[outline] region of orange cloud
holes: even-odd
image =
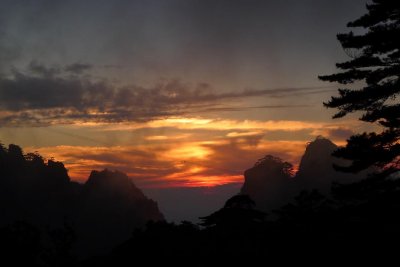
[[[181,134],[179,135],[170,136],[166,135],[153,135],[145,137],[145,140],[152,141],[157,141],[174,140],[183,139],[187,138],[191,136],[190,134]]]
[[[230,137],[236,137],[253,136],[261,135],[264,134],[260,131],[252,131],[242,132],[238,132],[234,131],[236,132],[230,132],[225,136]]]
[[[293,131],[305,129],[314,129],[324,127],[327,123],[318,122],[296,121],[268,120],[270,121],[242,120],[216,119],[212,119],[180,117],[170,118],[158,120],[151,121],[143,125],[143,127],[155,128],[166,127],[172,127],[180,129],[203,129],[226,130],[233,130],[237,129],[246,130],[256,129],[271,130],[284,130]],[[122,125],[116,127],[115,129],[124,129]]]
[[[81,125],[68,126],[69,132],[64,133],[65,138],[79,138],[78,130],[89,133],[83,137],[85,145],[90,137],[95,140],[94,136],[111,142],[97,142],[98,146],[76,145],[63,146],[31,147],[27,151],[33,151],[37,150],[46,157],[52,157],[65,163],[72,178],[79,181],[87,179],[91,170],[107,168],[120,170],[128,174],[138,184],[143,187],[194,186],[205,185],[210,186],[243,181],[242,173],[253,165],[256,161],[268,154],[279,157],[293,164],[296,169],[306,146],[306,142],[311,140],[313,135],[323,134],[328,136],[333,135],[340,137],[350,133],[349,129],[353,129],[357,126],[350,128],[348,122],[342,122],[335,124],[329,124],[321,122],[289,121],[270,121],[213,119],[176,117],[162,120],[140,123],[118,124],[99,124],[93,123]],[[285,133],[292,133],[295,138],[284,140],[281,135]],[[307,133],[301,137],[297,133],[302,131]],[[336,140],[340,144],[344,144],[340,140]],[[271,139],[267,140],[268,135]]]
[[[106,131],[116,131],[133,130],[145,128],[162,128],[169,127],[179,129],[203,129],[226,130],[234,130],[238,129],[245,130],[257,129],[270,130],[282,130],[295,131],[305,129],[315,129],[324,127],[329,124],[323,122],[301,121],[279,120],[257,121],[259,120],[243,120],[221,119],[213,119],[198,117],[171,117],[167,118],[159,119],[147,122],[111,123],[102,123],[84,122],[74,125],[77,127],[100,127]]]
[[[240,136],[239,138],[223,139],[218,141],[198,142],[185,142],[167,145],[120,146],[107,147],[67,146],[46,147],[38,148],[31,147],[26,151],[37,151],[46,157],[53,157],[57,160],[64,162],[73,180],[84,181],[88,177],[91,170],[107,168],[112,169],[118,169],[125,172],[138,184],[143,187],[195,186],[212,186],[243,181],[243,172],[254,164],[256,160],[268,154],[272,154],[294,163],[298,163],[305,146],[305,142],[295,141],[262,141],[255,146],[243,141]]]

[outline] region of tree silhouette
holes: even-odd
[[[356,20],[346,25],[352,28],[363,28],[360,35],[353,32],[338,34],[337,38],[347,54],[352,59],[335,65],[342,71],[337,73],[319,77],[322,81],[337,82],[343,85],[353,85],[352,89],[347,86],[338,90],[339,96],[332,97],[329,102],[323,104],[329,108],[335,108],[339,110],[332,118],[339,118],[358,111],[362,112],[360,120],[370,123],[377,123],[382,127],[382,131],[353,135],[348,141],[346,147],[337,150],[333,155],[346,159],[352,160],[352,164],[346,167],[336,166],[339,170],[351,172],[358,172],[371,166],[376,166],[380,168],[386,177],[398,170],[400,147],[399,141],[400,135],[400,104],[397,97],[400,92],[400,39],[394,36],[400,36],[400,1],[374,0],[367,5],[368,13]],[[362,87],[357,90],[353,87]]]
[[[245,228],[255,223],[263,222],[265,218],[266,214],[262,212],[254,209],[255,203],[248,195],[240,194],[234,196],[227,200],[223,208],[215,212],[208,216],[204,217],[199,217],[202,221],[201,225],[205,227],[210,227],[215,226],[229,229],[232,228]]]

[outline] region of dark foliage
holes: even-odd
[[[266,214],[260,211],[254,209],[256,203],[247,195],[239,194],[227,200],[223,208],[215,212],[210,215],[205,217],[201,217],[202,223],[199,225],[206,227],[210,227],[215,226],[221,228],[248,228],[252,227],[256,223],[264,221]]]
[[[338,34],[337,38],[346,52],[351,57],[350,61],[335,64],[342,71],[338,73],[319,77],[322,81],[337,82],[344,85],[352,84],[360,89],[339,88],[339,96],[332,97],[330,101],[323,104],[329,108],[335,108],[339,110],[333,118],[339,118],[353,112],[362,112],[361,120],[370,123],[377,123],[384,129],[379,133],[365,133],[352,136],[348,141],[347,146],[336,151],[335,155],[343,158],[353,160],[353,165],[344,167],[338,167],[341,171],[357,172],[372,166],[376,166],[383,170],[385,174],[389,175],[398,171],[400,148],[399,140],[400,136],[400,105],[397,100],[400,92],[400,38],[395,37],[400,35],[400,2],[388,0],[373,0],[371,4],[366,5],[369,12],[346,26],[350,27],[363,28],[361,35],[353,32]]]
[[[398,262],[395,252],[397,248],[392,242],[400,238],[400,231],[397,226],[400,221],[400,206],[391,202],[399,203],[400,193],[383,192],[379,198],[372,198],[365,202],[356,204],[348,200],[345,201],[341,198],[329,199],[315,191],[302,191],[293,202],[276,211],[277,220],[267,220],[262,212],[239,205],[232,207],[226,206],[209,216],[203,218],[202,228],[187,221],[178,225],[165,222],[151,223],[143,230],[135,231],[130,240],[115,248],[113,252],[105,257],[93,259],[82,263],[82,266],[130,266],[142,262],[149,266],[264,266],[277,262],[281,264],[323,264],[327,261],[337,264],[350,263],[359,264],[378,259],[381,265],[391,261]],[[244,195],[239,195],[240,199],[235,196],[234,202],[244,199]]]

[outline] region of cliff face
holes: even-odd
[[[141,190],[137,188],[129,178],[121,172],[105,170],[100,172],[94,170],[85,184],[81,184],[70,181],[67,171],[62,163],[50,160],[46,162],[39,154],[30,154],[24,155],[21,149],[15,145],[11,145],[7,148],[0,146],[0,215],[0,226],[17,221],[24,221],[43,226],[49,226],[54,228],[61,227],[66,223],[73,227],[76,234],[76,245],[75,249],[79,255],[92,255],[100,252],[104,252],[131,236],[133,230],[138,227],[142,227],[149,220],[155,221],[164,219],[156,202],[146,197]]]
[[[241,193],[249,195],[256,202],[257,208],[266,211],[279,207],[289,202],[299,193],[303,190],[307,190],[316,189],[325,194],[329,194],[332,182],[349,183],[366,177],[366,171],[357,175],[339,172],[333,168],[333,164],[342,165],[349,164],[346,161],[333,157],[332,154],[338,147],[330,140],[319,137],[307,145],[305,152],[300,163],[298,172],[294,175],[290,172],[291,164],[284,162],[280,159],[272,156],[267,156],[255,164],[255,166],[245,171],[244,175],[245,181],[241,190]]]

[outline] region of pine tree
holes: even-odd
[[[367,4],[368,12],[356,20],[346,25],[351,28],[361,28],[362,34],[357,34],[352,31],[346,33],[338,34],[337,37],[344,50],[351,59],[348,61],[336,64],[340,72],[331,75],[319,76],[320,80],[340,83],[344,88],[338,89],[339,96],[334,96],[323,105],[329,108],[335,108],[339,110],[332,118],[340,118],[354,112],[361,112],[360,121],[379,124],[382,130],[378,132],[364,133],[351,136],[345,147],[338,150],[334,153],[335,156],[351,160],[351,167],[335,166],[339,170],[351,172],[358,172],[372,166],[377,166],[385,177],[399,170],[400,162],[400,105],[399,101],[400,85],[400,1],[382,0],[373,0],[371,4]]]

